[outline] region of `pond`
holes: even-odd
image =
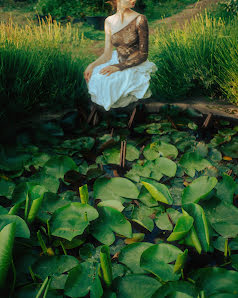
[[[0,270],[1,279],[12,281],[1,285],[7,294],[14,293],[14,297],[32,297],[42,293],[50,297],[164,297],[215,297],[219,293],[220,297],[236,297],[238,292],[238,147],[238,121],[216,117],[209,118],[194,109],[183,110],[175,105],[164,105],[158,113],[147,113],[142,104],[133,116],[120,110],[100,115],[100,120],[95,126],[89,123],[77,112],[70,112],[59,120],[36,123],[18,131],[15,147],[5,144],[0,145],[0,187],[1,239],[0,263],[7,260]],[[15,269],[10,266],[11,261]]]

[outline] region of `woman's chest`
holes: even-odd
[[[132,26],[126,26],[128,27],[124,28],[118,32],[114,33],[111,37],[111,41],[114,46],[123,45],[124,45],[128,46],[133,45],[138,42],[138,31],[136,27],[137,26],[130,25]]]

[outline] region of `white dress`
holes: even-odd
[[[152,62],[147,59],[147,60],[138,65],[127,68],[121,71],[117,71],[113,73],[108,76],[104,74],[99,73],[101,69],[107,66],[119,63],[118,58],[117,50],[114,50],[112,54],[112,58],[107,62],[103,64],[99,65],[94,68],[90,79],[88,83],[87,82],[88,91],[91,96],[91,100],[97,104],[103,106],[106,111],[110,110],[111,108],[115,108],[124,107],[137,100],[142,99],[149,98],[152,94],[152,93],[149,87],[150,83],[150,74],[156,72],[158,69],[156,65]]]

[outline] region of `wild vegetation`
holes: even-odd
[[[97,57],[90,50],[104,34],[86,25],[62,24],[49,18],[38,25],[32,22],[21,27],[11,21],[0,23],[0,123],[4,130],[1,134],[0,155],[0,288],[3,297],[48,297],[159,298],[163,297],[232,298],[238,296],[238,149],[238,121],[208,117],[192,109],[183,110],[170,104],[162,106],[159,113],[148,114],[140,104],[134,119],[120,109],[100,114],[99,123],[94,127],[86,121],[89,98],[83,74],[86,65]],[[159,66],[151,81],[152,96],[172,98],[187,96],[196,93],[221,97],[238,104],[238,54],[237,50],[238,20],[235,0],[227,1],[214,12],[202,14],[182,29],[166,30],[166,26],[159,26],[150,37],[149,59]],[[69,112],[56,121],[32,121],[33,117],[50,110],[56,112],[73,106],[79,109],[75,112]],[[172,13],[175,0],[159,2],[161,7],[167,6],[167,14]],[[137,1],[141,9],[148,9],[152,2]],[[63,15],[65,10],[58,7],[55,0],[54,8]],[[45,0],[38,3],[42,5],[50,2]],[[187,4],[195,1],[179,1]],[[154,22],[151,14],[148,22]],[[161,15],[166,14],[162,8]]]

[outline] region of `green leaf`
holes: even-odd
[[[141,273],[145,273],[146,271],[141,268],[140,265],[140,259],[142,254],[145,250],[153,245],[153,244],[145,242],[140,242],[142,243],[136,243],[130,244],[125,247],[120,251],[119,258],[119,262],[127,266],[133,273],[137,274]]]
[[[197,204],[191,203],[189,204],[187,204],[183,205],[183,209],[194,219],[194,227],[198,236],[200,242],[203,250],[208,253],[210,242],[209,230],[205,214],[202,207]]]
[[[118,291],[117,298],[147,298],[151,298],[152,296],[158,289],[161,285],[161,283],[153,278],[144,275],[134,274],[132,275],[128,275],[121,278],[117,283],[117,287]]]
[[[164,157],[160,157],[155,160],[155,164],[158,169],[158,171],[165,175],[169,177],[174,177],[176,173],[177,169],[177,167],[176,163],[169,159]]]
[[[96,239],[102,243],[107,245],[111,245],[115,240],[115,237],[114,232],[124,236],[128,238],[132,238],[132,230],[130,222],[126,220],[126,219],[120,212],[113,208],[105,206],[106,207],[99,207],[98,210],[100,216],[99,217],[90,227],[91,229],[91,233]]]
[[[209,221],[215,231],[222,236],[227,239],[228,238],[233,238],[237,237],[238,233],[238,209],[234,206],[221,203],[214,206],[204,208],[204,210]]]
[[[69,275],[66,281],[64,292],[66,296],[73,297],[85,297],[88,293],[90,290],[90,297],[95,298],[101,297],[103,293],[103,291],[100,280],[98,275],[99,265],[100,264],[95,264],[91,262],[83,262],[69,272]]]
[[[80,235],[84,232],[85,228],[89,225],[89,222],[94,220],[98,217],[98,213],[96,209],[87,204],[77,203],[79,202],[75,202],[67,205],[56,210],[49,221],[50,225],[51,234],[71,241],[75,236]]]
[[[168,208],[165,213],[163,213],[156,217],[155,222],[158,228],[162,230],[166,230],[171,231],[173,230],[173,226],[170,220],[171,218],[172,222],[175,224],[176,224],[178,220],[182,215],[181,213],[176,210],[172,208]],[[170,218],[169,220],[169,216]]]
[[[154,211],[153,209],[146,206],[140,205],[140,207],[136,207],[133,212],[132,215],[132,221],[136,222],[137,223],[145,228],[151,232],[153,232],[152,231],[154,227],[154,223],[152,219],[151,220],[150,215],[152,215]]]
[[[4,196],[8,198],[9,200],[13,192],[15,187],[15,183],[11,181],[3,179],[0,179],[0,196]]]
[[[199,287],[200,288],[204,290],[205,297],[218,297],[218,295],[225,294],[232,294],[235,298],[238,294],[238,272],[221,268],[211,267],[213,268],[203,268],[196,271],[191,277],[196,283]]]
[[[192,227],[193,225],[194,220],[193,219],[191,216],[183,215],[180,217],[179,218],[173,231],[167,239],[167,241],[174,241],[179,240],[185,237],[188,233]]]
[[[234,158],[238,158],[238,149],[237,151],[238,145],[238,137],[234,138],[233,139],[233,140],[227,144],[221,146],[221,149],[222,153],[226,155],[227,156]]]
[[[49,192],[45,193],[41,206],[37,215],[38,218],[42,221],[46,223],[51,217],[52,215],[57,209],[69,204],[70,203],[72,202],[73,198],[77,198],[78,200],[78,197],[74,196],[76,194],[73,192],[69,191],[67,192],[61,193],[61,195],[60,196],[54,193]]]
[[[165,282],[170,281],[178,280],[180,278],[180,274],[174,273],[174,265],[170,264],[170,263],[174,262],[177,258],[182,252],[181,250],[174,246],[169,244],[161,243],[163,244],[156,244],[150,247],[143,252],[141,256],[140,266],[144,269],[152,273]]]
[[[237,184],[234,181],[230,176],[224,173],[222,181],[217,184],[216,186],[217,192],[216,196],[223,202],[225,202],[229,204],[233,204],[233,198]]]
[[[165,284],[160,288],[158,290],[153,296],[153,298],[157,298],[174,297],[174,292],[184,293],[186,295],[189,297],[196,297],[198,296],[198,292],[194,285],[189,282],[185,281],[175,281],[173,282],[169,282]],[[183,298],[187,297],[187,296],[186,296]]]
[[[62,148],[72,149],[80,151],[90,151],[93,147],[95,143],[95,139],[91,137],[79,137],[81,138],[70,140],[65,140],[61,145]]]
[[[63,180],[65,173],[66,173],[71,170],[77,170],[77,166],[73,160],[70,157],[66,156],[55,156],[48,160],[44,167],[45,169],[46,174],[53,176],[57,178],[62,178]]]
[[[181,269],[183,269],[185,265],[187,258],[188,253],[188,249],[186,249],[182,254],[178,255],[178,256],[175,263],[174,269],[174,273],[181,271]]]
[[[172,205],[173,201],[173,200],[167,187],[166,186],[151,179],[144,179],[141,182],[144,186],[149,192],[154,199],[163,203],[167,204]]]
[[[177,148],[175,146],[161,141],[162,142],[158,141],[160,142],[155,142],[151,144],[148,144],[144,149],[143,153],[146,159],[149,160],[154,160],[160,156],[167,157],[169,157],[173,159],[176,159],[178,152]]]
[[[103,200],[101,201],[108,200],[118,200],[122,202],[126,202],[124,198],[132,199],[136,199],[138,197],[139,191],[134,183],[127,179],[126,178],[116,177],[110,179],[103,177],[102,178],[98,178],[95,182],[93,186],[94,194],[94,198],[97,199],[97,198]]]
[[[145,205],[149,207],[159,206],[158,205],[158,201],[155,200],[143,185],[140,191],[139,195],[137,199],[143,203]]]
[[[12,258],[12,251],[15,237],[16,223],[14,222],[8,224],[1,230],[0,235],[0,290],[4,286],[8,271]]]
[[[15,236],[18,237],[30,239],[30,231],[26,223],[21,217],[14,215],[1,215],[0,220],[0,231],[7,225],[8,225],[11,223],[15,223],[16,225],[15,232]]]
[[[69,271],[73,268],[79,265],[79,263],[78,259],[72,256],[68,255],[59,255],[57,256],[43,256],[39,258],[38,259],[32,266],[32,268],[33,272],[37,275],[43,280],[48,276],[60,276],[60,275]]]
[[[198,203],[201,199],[205,199],[208,195],[213,189],[216,185],[218,180],[214,177],[202,176],[193,181],[193,182],[184,189],[182,196],[182,204],[191,203]]]
[[[97,204],[98,208],[99,207],[107,206],[115,209],[119,211],[120,212],[122,212],[124,209],[125,208],[120,201],[112,200],[106,200],[108,201],[103,201]]]
[[[187,152],[189,153],[185,153],[181,158],[180,157],[179,164],[184,167],[188,175],[192,176],[193,178],[195,174],[195,170],[200,171],[210,166],[212,166],[211,163],[196,152]]]

